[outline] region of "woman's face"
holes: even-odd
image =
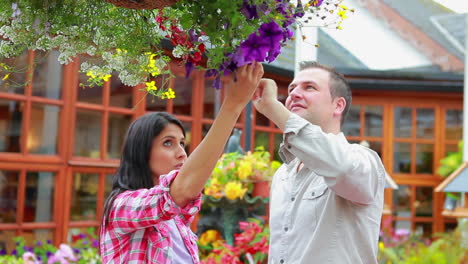
[[[185,138],[182,129],[175,124],[169,123],[161,132],[160,134],[153,139],[152,147],[150,155],[150,166],[156,185],[160,176],[168,173],[173,170],[180,169],[187,158],[187,155],[185,151]]]

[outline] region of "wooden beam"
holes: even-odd
[[[447,216],[445,217],[458,218],[467,218],[468,216],[468,208],[465,208],[460,207],[456,208],[452,211],[448,210],[444,210],[442,213],[442,215]]]

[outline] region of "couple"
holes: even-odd
[[[379,157],[374,151],[357,144],[349,144],[341,131],[341,126],[351,103],[351,91],[343,76],[331,69],[314,62],[302,62],[298,73],[288,88],[288,97],[284,105],[277,100],[277,84],[271,79],[261,79],[264,70],[260,62],[246,65],[238,69],[236,82],[232,81],[227,85],[226,96],[218,115],[208,133],[189,158],[185,151],[185,131],[179,120],[166,113],[150,113],[135,120],[128,129],[122,152],[121,162],[114,178],[112,191],[106,202],[100,236],[100,252],[104,263],[199,263],[196,237],[190,229],[190,224],[200,208],[202,190],[224,148],[225,144],[236,121],[251,98],[256,109],[276,124],[283,132],[283,142],[280,148],[280,155],[285,163],[276,172],[271,187],[270,214],[270,240],[269,263],[281,264],[288,263],[343,263],[358,264],[377,263],[377,244],[383,203],[384,169]]]

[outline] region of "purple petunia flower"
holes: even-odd
[[[12,249],[11,255],[17,256],[17,251],[15,248],[13,251]]]
[[[288,28],[286,28],[285,30],[284,28],[283,35],[283,41],[286,41],[292,38],[294,33],[293,31]]]
[[[221,80],[219,74],[215,79],[212,86],[217,89],[220,89],[221,87]]]
[[[1,249],[0,252],[0,256],[6,255],[7,253],[5,249]]]
[[[99,241],[95,239],[94,241],[93,239],[92,246],[96,248],[99,247]]]
[[[296,18],[300,18],[304,16],[305,14],[304,8],[303,8],[301,0],[298,0],[298,1],[295,12],[293,16]]]
[[[249,20],[253,19],[257,19],[259,18],[258,14],[257,7],[256,5],[250,5],[248,2],[248,0],[244,0],[243,3],[243,4],[239,11],[243,14],[244,14],[247,19]]]
[[[275,49],[280,46],[280,42],[283,38],[283,31],[281,27],[274,21],[273,21],[264,24],[263,23],[259,29],[260,37],[269,42],[270,44],[270,49]]]
[[[52,256],[54,254],[50,251],[48,251],[47,250],[46,255],[48,258]]]
[[[193,64],[192,62],[187,60],[187,62],[185,64],[185,70],[186,72],[185,77],[188,78],[189,78],[190,75],[194,68]]]
[[[262,62],[265,60],[267,53],[270,49],[270,43],[255,33],[252,33],[248,38],[248,39],[241,43],[240,47],[244,56],[245,63],[246,62],[251,62],[253,61]]]
[[[197,36],[194,29],[191,29],[187,32],[189,33],[189,37],[191,42],[199,42],[199,36]]]
[[[281,47],[277,48],[279,49],[270,50],[270,51],[266,59],[269,63],[273,62],[280,53],[280,51]]]
[[[210,69],[209,71],[208,69],[205,73],[205,77],[212,77],[218,75],[218,71],[215,69]]]

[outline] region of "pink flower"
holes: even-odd
[[[36,255],[34,253],[30,252],[25,252],[22,257],[23,258],[24,264],[40,264],[43,262],[38,261]]]

